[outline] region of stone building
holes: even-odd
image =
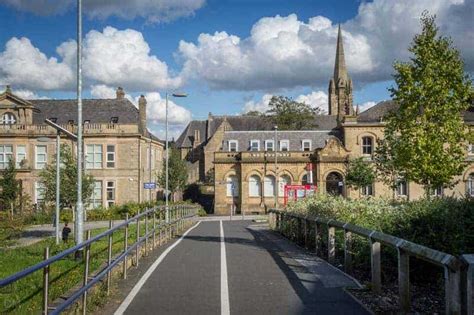
[[[162,169],[163,143],[148,131],[146,124],[146,99],[141,96],[138,109],[126,98],[123,89],[117,88],[116,99],[83,99],[83,113],[84,167],[87,174],[91,174],[95,179],[94,194],[88,202],[90,208],[101,206],[107,207],[113,204],[119,204],[129,201],[139,202],[156,199],[158,190],[144,190],[144,182],[156,182],[157,172]],[[44,188],[39,179],[39,174],[46,164],[54,162],[56,157],[56,130],[44,123],[47,118],[73,133],[77,133],[77,100],[25,100],[15,95],[9,86],[6,91],[0,95],[0,169],[5,169],[10,159],[14,160],[18,171],[17,177],[20,181],[23,193],[29,196],[34,204],[42,204]],[[61,135],[61,144],[67,144],[72,147],[75,155],[77,147],[73,141]]]

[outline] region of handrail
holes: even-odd
[[[304,221],[304,238],[306,244],[308,236],[308,225],[312,222],[315,226],[315,245],[316,255],[319,251],[320,225],[326,225],[328,229],[328,251],[327,256],[330,263],[335,259],[335,228],[344,229],[344,266],[346,271],[350,271],[352,260],[351,255],[352,233],[365,237],[370,240],[371,258],[372,290],[379,294],[381,290],[381,253],[380,246],[383,244],[396,248],[398,253],[398,273],[400,305],[404,312],[409,312],[411,307],[409,293],[409,256],[415,257],[444,268],[446,310],[446,314],[460,314],[462,308],[464,314],[466,309],[472,312],[472,304],[474,299],[473,282],[461,281],[461,273],[465,273],[466,265],[471,262],[469,271],[474,277],[474,255],[466,255],[461,259],[449,254],[394,236],[352,224],[332,219],[323,218],[312,214],[307,215],[285,211],[280,209],[269,209],[272,227],[279,231],[284,233],[281,228],[281,222],[288,218],[297,219],[299,228]],[[299,240],[301,231],[297,231]],[[471,301],[470,306],[464,301]]]
[[[132,246],[127,246],[123,251],[91,280],[86,282],[81,288],[76,291],[65,301],[56,307],[51,314],[58,314],[77,300],[80,296],[84,296],[89,289],[111,271],[114,267],[128,256],[134,250],[138,254],[138,246],[144,242],[148,242],[149,237],[153,235],[153,240],[155,240],[154,236],[157,230],[161,231],[163,227],[167,228],[166,232],[168,237],[168,228],[170,234],[172,234],[171,226],[177,229],[184,228],[183,221],[195,216],[196,212],[185,210],[196,210],[198,207],[194,205],[177,205],[168,207],[172,215],[169,222],[161,222],[155,224],[156,213],[161,214],[166,210],[165,206],[160,206],[148,209],[101,233],[59,253],[53,257],[47,258],[41,262],[0,280],[0,288],[4,287],[24,278],[33,273],[42,270],[49,270],[49,266],[63,258],[78,251],[90,248],[90,245],[103,238],[109,236],[109,240],[113,233],[125,227],[126,232],[130,224],[137,224],[137,239]],[[140,219],[145,217],[146,229],[144,235],[140,237],[139,230]],[[153,229],[148,230],[148,216],[153,213]],[[47,284],[43,291],[46,291],[46,299],[47,301],[48,292]],[[48,313],[48,310],[43,309],[43,313]],[[44,306],[48,305],[46,301]],[[127,244],[129,240],[125,240]],[[136,258],[138,264],[138,256]]]

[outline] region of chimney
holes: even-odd
[[[139,115],[140,119],[139,126],[139,130],[142,135],[146,135],[146,129],[147,131],[146,124],[147,119],[146,110],[146,106],[147,102],[144,96],[145,95],[141,95],[139,99]]]
[[[194,146],[196,146],[200,144],[201,143],[200,136],[200,130],[194,130]]]
[[[118,87],[116,91],[116,99],[124,99],[125,97],[125,93],[122,87]]]
[[[213,120],[213,117],[211,112],[209,112],[208,117],[206,124],[207,124],[206,133],[206,141],[208,141],[211,136],[211,124]]]

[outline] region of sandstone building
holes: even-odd
[[[130,201],[139,202],[156,199],[157,190],[144,190],[144,182],[156,182],[157,173],[161,168],[163,156],[163,143],[146,129],[146,99],[141,96],[138,109],[126,98],[123,89],[118,88],[116,99],[83,99],[83,114],[84,166],[86,173],[93,175],[95,182],[93,197],[87,201],[89,209],[101,206],[105,207]],[[73,133],[77,133],[77,100],[25,100],[15,95],[8,86],[6,91],[0,94],[0,169],[6,168],[10,159],[14,160],[18,171],[17,177],[20,181],[23,193],[29,196],[34,204],[42,204],[44,188],[39,179],[39,174],[46,164],[54,162],[56,157],[56,130],[44,123],[45,119],[49,119]],[[61,135],[61,144],[68,144],[76,152],[75,142]]]
[[[384,101],[361,113],[354,109],[352,92],[353,86],[346,67],[341,32],[339,28],[337,43],[334,74],[329,84],[328,95],[328,115],[320,115],[316,117],[316,127],[312,130],[272,131],[272,125],[260,117],[237,116],[217,117],[210,115],[207,121],[192,121],[177,141],[177,146],[181,149],[182,155],[188,162],[192,182],[205,181],[207,174],[213,174],[215,195],[214,210],[216,214],[229,214],[231,208],[247,213],[262,212],[276,204],[280,207],[284,201],[284,186],[292,184],[308,184],[311,177],[319,192],[336,194],[354,198],[361,196],[383,196],[410,199],[420,198],[424,193],[421,186],[400,179],[397,189],[393,191],[381,182],[376,182],[358,191],[346,187],[345,180],[346,166],[349,159],[361,157],[371,162],[378,140],[383,136],[384,118],[389,112],[397,109],[397,104],[391,101]],[[462,175],[454,180],[458,183],[451,189],[439,188],[433,191],[433,195],[451,195],[460,197],[469,194],[474,197],[474,147],[466,143],[466,167]],[[464,113],[464,122],[474,130],[474,107]]]

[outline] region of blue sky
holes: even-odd
[[[377,0],[364,2],[352,0],[317,1],[311,0],[157,0],[150,6],[150,1],[138,0],[103,1],[99,4],[84,0],[85,68],[85,97],[109,97],[118,85],[123,86],[132,101],[140,94],[145,94],[149,100],[149,122],[155,133],[162,134],[164,91],[187,91],[189,98],[176,100],[172,108],[173,134],[177,135],[189,119],[204,119],[210,111],[215,114],[237,114],[250,109],[265,110],[267,95],[278,94],[290,96],[318,107],[327,108],[327,85],[332,73],[334,59],[337,24],[342,24],[349,74],[353,77],[355,88],[355,102],[365,108],[389,97],[387,89],[391,84],[391,65],[395,59],[406,60],[409,56],[406,50],[413,35],[419,31],[419,16],[425,8],[438,15],[438,23],[443,34],[452,36],[466,62],[466,69],[472,73],[473,58],[473,0]],[[6,0],[0,7],[0,85],[10,84],[24,97],[74,98],[74,47],[69,40],[75,39],[76,23],[74,0]]]

